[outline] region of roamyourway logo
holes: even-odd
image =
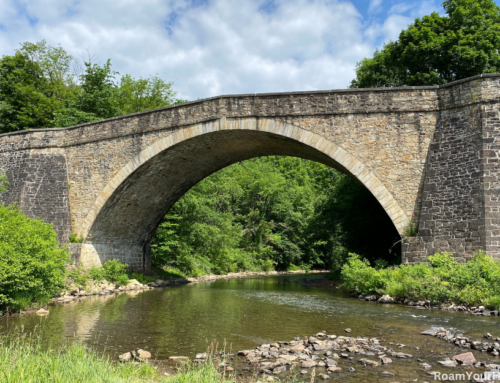
[[[483,382],[487,382],[500,381],[500,370],[496,370],[498,371],[493,371],[481,373],[468,372],[462,373],[451,373],[431,372],[432,375],[434,375],[434,380],[439,381],[462,381]]]

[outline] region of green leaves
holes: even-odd
[[[25,42],[12,56],[3,56],[0,60],[0,133],[28,129],[62,127],[75,125],[135,112],[147,110],[184,102],[175,98],[176,92],[172,90],[173,83],[165,81],[157,76],[137,80],[126,74],[121,79],[117,79],[118,73],[112,70],[110,59],[103,65],[84,61],[82,73],[78,73],[80,65],[61,47],[50,47],[43,41],[36,43]]]
[[[0,206],[0,307],[16,305],[16,299],[23,301],[22,306],[27,302],[47,300],[62,289],[66,271],[66,264],[69,260],[67,251],[59,247],[53,227],[39,219],[31,219],[23,215],[21,211],[15,206]]]
[[[491,0],[448,0],[442,3],[447,15],[441,16],[435,12],[421,19],[417,18],[408,28],[402,31],[397,41],[387,43],[380,52],[376,51],[373,58],[364,59],[356,66],[356,77],[351,84],[352,88],[431,85],[438,85],[483,73],[495,73],[500,71],[500,8]]]

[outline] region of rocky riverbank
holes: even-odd
[[[486,307],[482,305],[471,306],[458,304],[450,302],[442,303],[433,303],[429,300],[413,300],[409,299],[399,300],[387,295],[368,294],[356,296],[359,300],[384,304],[402,304],[418,310],[437,309],[448,311],[460,312],[477,316],[500,316],[500,310],[490,310]],[[318,278],[316,279],[302,279],[300,282],[301,284],[312,288],[316,288],[326,290],[337,290],[341,288],[342,280],[337,280],[333,281],[326,278]]]

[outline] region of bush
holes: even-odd
[[[354,254],[350,254],[347,262],[342,269],[343,287],[353,293],[367,294],[371,293],[388,294],[398,299],[407,298],[417,300],[428,299],[434,302],[443,302],[450,301],[462,304],[473,305],[482,303],[491,307],[500,307],[500,262],[487,256],[479,251],[470,261],[464,264],[457,263],[450,253],[436,254],[429,257],[429,263],[410,265],[402,265],[379,270],[371,267],[367,261]]]
[[[54,295],[62,289],[66,273],[66,264],[69,260],[68,253],[66,249],[60,247],[51,224],[47,224],[40,219],[32,219],[27,217],[15,206],[0,206],[0,307],[8,307],[22,309],[34,301],[45,303]]]
[[[123,263],[115,259],[113,260],[109,260],[105,262],[103,268],[104,270],[103,275],[106,280],[120,284],[118,281],[122,282],[122,284],[127,284],[128,280],[126,273],[126,269],[129,264]],[[123,282],[127,277],[127,282],[123,283]]]

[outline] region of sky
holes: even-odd
[[[338,89],[347,88],[354,75],[355,63],[373,54],[374,50],[388,41],[397,39],[400,32],[417,17],[436,12],[443,14],[440,0],[180,0],[0,0],[0,55],[10,55],[25,41],[35,42],[45,39],[49,45],[60,45],[75,57],[84,57],[89,53],[95,62],[103,63],[110,59],[114,69],[122,74],[128,73],[136,78],[157,75],[168,81],[173,81],[179,98],[189,100],[227,94]]]

